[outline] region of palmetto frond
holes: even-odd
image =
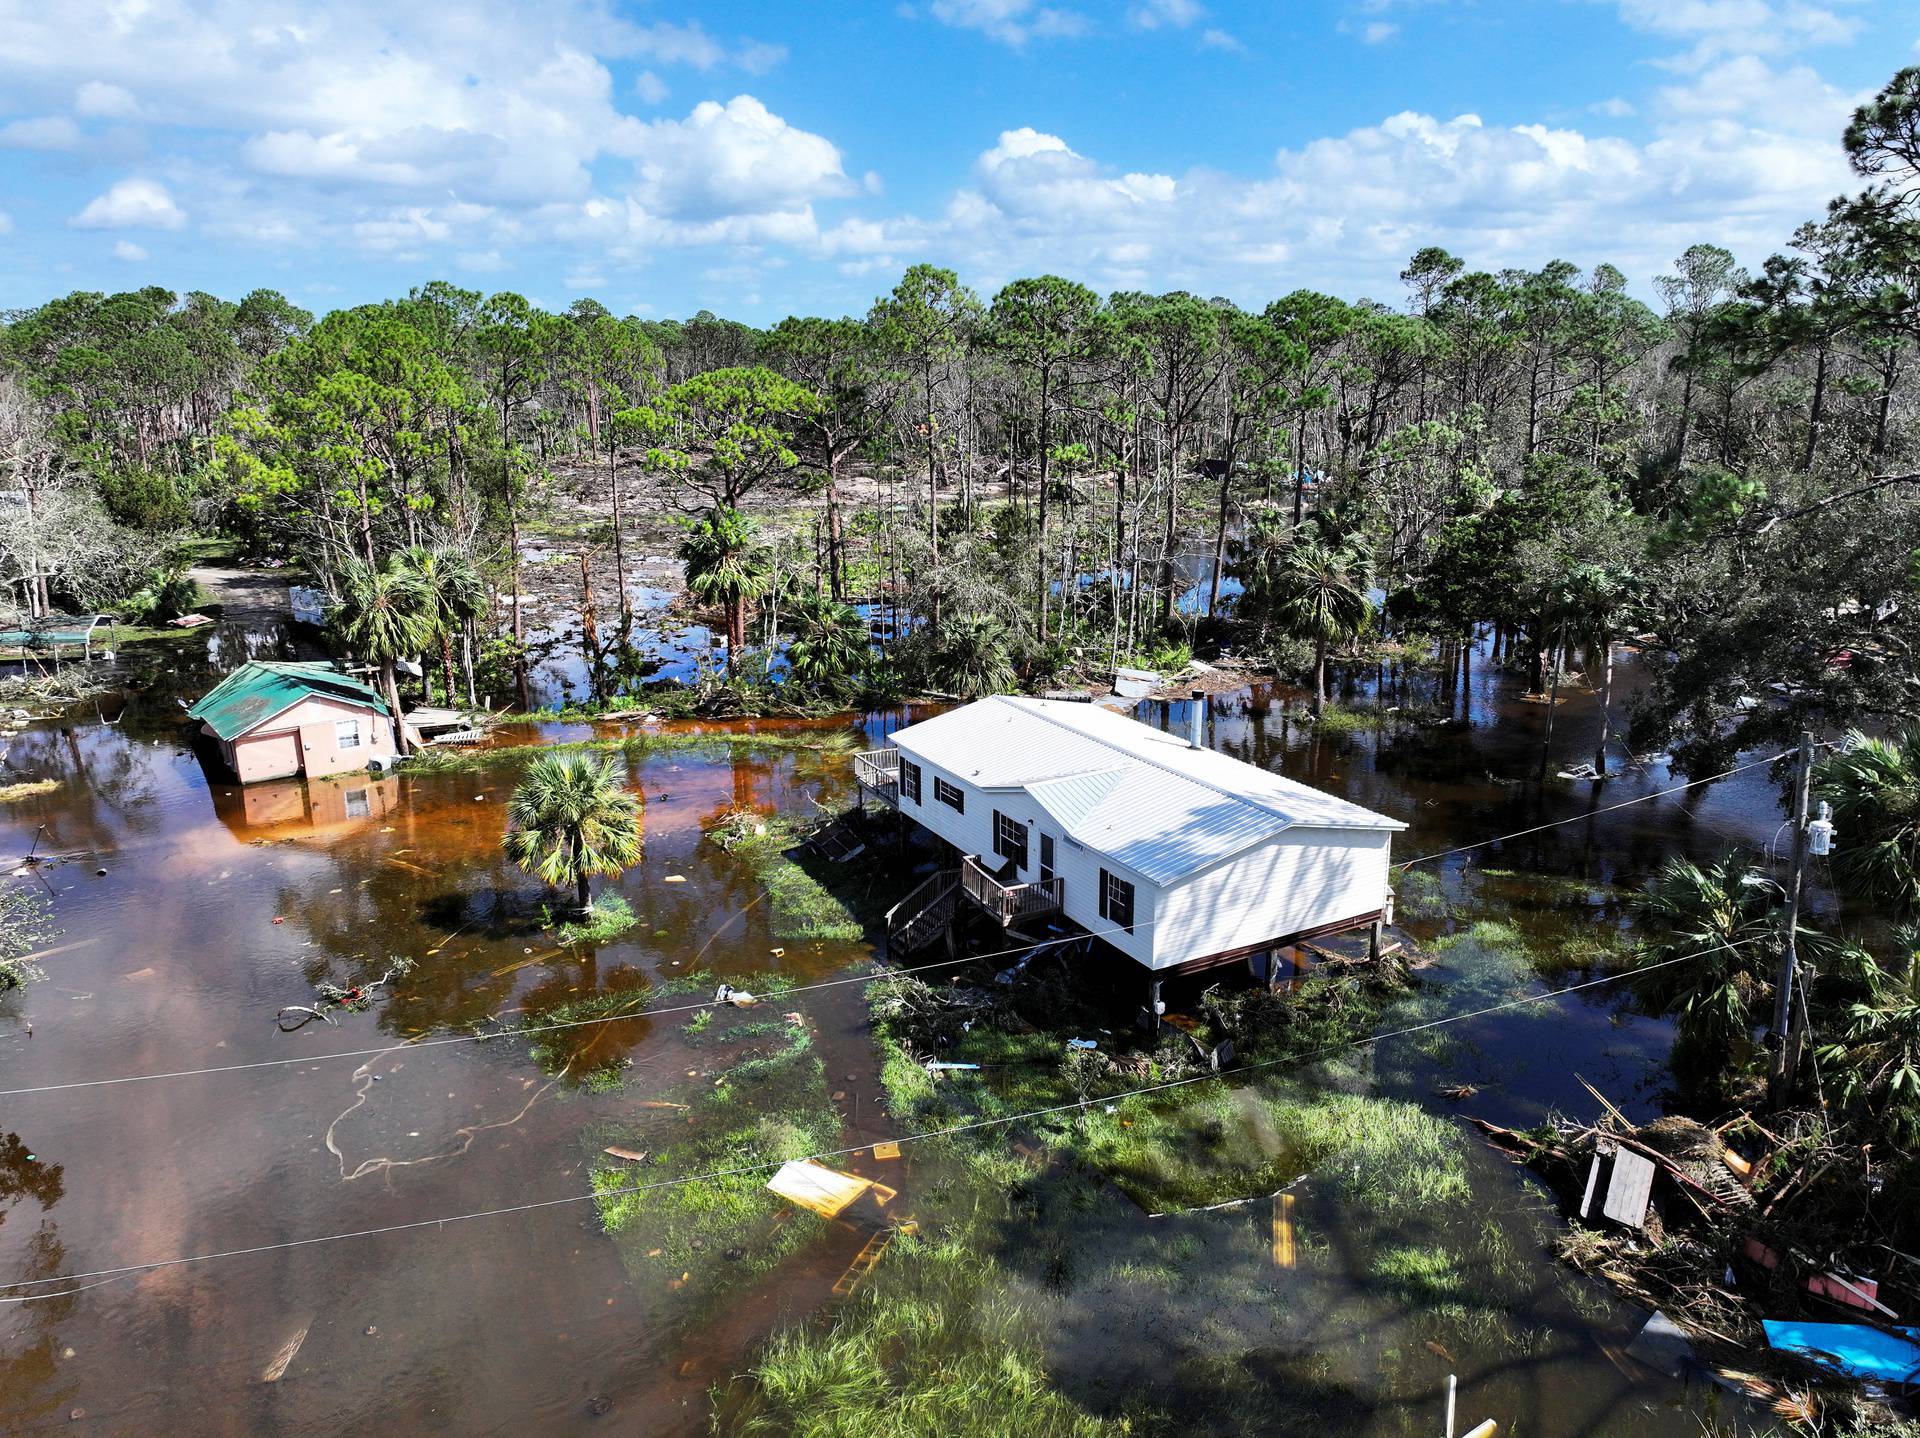
[[[1871,739],[1856,733],[1847,748],[1822,762],[1817,771],[1818,794],[1833,805],[1834,819],[1841,836],[1833,855],[1834,873],[1844,887],[1865,898],[1890,904],[1908,914],[1920,910],[1920,730],[1897,738]]]
[[[376,664],[386,664],[422,651],[434,635],[429,595],[417,576],[400,565],[379,568],[359,560],[350,560],[339,569],[340,604],[332,619],[338,633],[350,648]]]

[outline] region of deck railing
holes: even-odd
[[[1029,918],[1059,911],[1063,904],[1063,880],[1058,876],[1029,883],[1007,884],[995,878],[976,857],[967,856],[960,871],[963,891],[1005,927],[1022,918]]]
[[[854,770],[856,779],[862,790],[883,802],[898,806],[899,752],[892,748],[884,748],[854,755]]]

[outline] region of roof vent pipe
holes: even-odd
[[[1189,713],[1189,746],[1195,750],[1203,747],[1203,729],[1206,711],[1206,696],[1203,690],[1196,688],[1191,691]]]

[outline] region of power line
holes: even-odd
[[[1518,831],[1403,861],[1394,867],[1402,869],[1573,823],[1586,821],[1594,817],[1679,792],[1790,757],[1794,751],[1785,751],[1780,754],[1748,762],[1723,771],[1566,818],[1537,825]]]
[[[1091,1104],[1143,1096],[1281,1067],[1300,1067],[1331,1055],[1547,1001],[1758,942],[1769,936],[1755,936],[1557,989],[1328,1046],[1307,1054],[1262,1061],[1221,1074],[1207,1073],[1009,1115],[990,1117],[898,1137],[891,1141],[903,1144],[967,1133],[1084,1108]],[[62,1283],[100,1284],[122,1278],[177,1267],[425,1229],[495,1217],[545,1210],[598,1199],[647,1193],[720,1178],[743,1176],[779,1168],[786,1160],[760,1162],[640,1184],[396,1224],[39,1279],[0,1282],[0,1289],[42,1287]],[[806,1154],[807,1161],[846,1157],[873,1148],[870,1142]],[[0,1304],[16,1304],[72,1296],[72,1291],[0,1299]]]
[[[332,1060],[372,1057],[402,1049],[414,1051],[453,1045],[483,1042],[731,1006],[727,1002],[709,999],[668,1007],[497,1030],[487,1033],[454,1035],[388,1044],[379,1047],[182,1070],[73,1081],[0,1091],[2,1098],[193,1077],[316,1064]],[[923,973],[1010,956],[1053,944],[1154,927],[1152,922],[1141,922],[1130,928],[1118,925],[1029,944],[917,966],[853,975],[796,986],[766,997],[765,1003],[784,999],[788,996],[885,978]],[[498,1022],[502,1015],[490,1015],[488,1022]]]

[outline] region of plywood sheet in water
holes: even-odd
[[[828,1168],[808,1160],[796,1160],[784,1164],[766,1185],[770,1191],[825,1218],[835,1218],[874,1186],[871,1180]]]

